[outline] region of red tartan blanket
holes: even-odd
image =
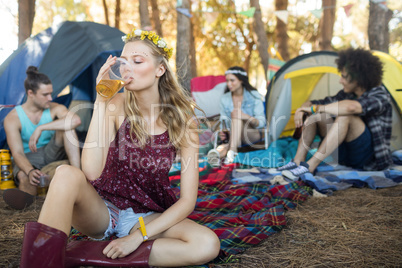
[[[274,186],[263,182],[248,184],[235,184],[230,181],[230,175],[235,165],[224,168],[216,169],[206,171],[200,178],[200,183],[197,202],[195,209],[189,218],[212,229],[217,234],[221,241],[221,257],[239,253],[252,246],[256,245],[269,236],[279,231],[286,225],[285,210],[295,208],[298,203],[306,200],[311,189],[302,182],[296,182],[285,185],[278,185]],[[172,175],[171,179],[173,183],[180,177]],[[177,194],[180,186],[176,184]]]

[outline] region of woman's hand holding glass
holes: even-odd
[[[99,72],[98,76],[96,80],[97,84],[96,89],[99,95],[107,99],[111,98],[125,85],[132,81],[133,77],[133,67],[126,59],[109,56],[106,62],[101,68]]]

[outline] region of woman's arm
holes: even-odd
[[[257,95],[256,93],[257,97],[255,100],[254,105],[254,113],[253,118],[255,119],[252,125],[257,128],[261,128],[265,126],[266,126],[266,116],[265,112],[264,103],[262,99],[261,100],[261,96],[258,92]]]
[[[99,177],[105,165],[106,159],[111,141],[112,141],[116,134],[118,128],[117,124],[120,124],[119,115],[116,111],[116,107],[123,106],[123,94],[117,94],[112,100],[107,102],[96,100],[94,104],[94,108],[92,118],[88,130],[82,153],[82,169],[88,180],[94,180]]]
[[[103,98],[98,93],[95,101],[93,113],[83,149],[82,153],[81,162],[82,169],[88,180],[94,180],[99,177],[104,167],[110,144],[115,135],[117,130],[116,123],[119,113],[124,105],[124,99],[123,94],[118,94],[110,100]],[[116,58],[110,56],[100,70],[97,79],[98,83],[103,74],[109,70],[111,65],[115,64]]]

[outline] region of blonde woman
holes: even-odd
[[[203,264],[217,257],[220,247],[219,239],[211,230],[186,218],[195,208],[198,188],[198,137],[196,125],[193,121],[195,105],[178,83],[168,63],[172,52],[164,41],[154,33],[135,29],[124,38],[125,44],[121,57],[132,64],[133,70],[131,78],[125,85],[124,93],[119,93],[111,99],[106,99],[98,95],[94,105],[94,111],[82,155],[82,171],[72,166],[62,166],[58,168],[51,184],[37,223],[27,223],[23,245],[21,267],[63,267],[66,242],[71,226],[94,239],[102,239],[114,234],[119,238],[110,242],[103,250],[104,256],[111,260],[123,258],[136,250],[147,240],[148,266],[179,266]],[[181,153],[182,168],[180,186],[180,196],[178,200],[169,185],[168,172],[178,149]],[[97,80],[116,62],[116,57],[109,57],[100,70]],[[34,241],[37,237],[42,236],[50,237],[40,249]],[[139,217],[144,217],[146,236],[139,229]]]

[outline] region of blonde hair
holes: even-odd
[[[167,127],[171,143],[178,149],[185,144],[188,137],[183,130],[189,130],[198,131],[197,125],[194,120],[198,121],[193,109],[198,109],[203,112],[194,101],[186,90],[179,84],[170,67],[165,52],[153,44],[153,42],[147,39],[141,40],[139,37],[135,36],[126,40],[126,43],[141,41],[151,48],[152,54],[155,58],[157,64],[162,64],[166,69],[164,74],[159,78],[158,89],[160,97],[160,111],[158,116]],[[139,109],[134,93],[130,91],[125,90],[126,97],[125,100],[125,111],[126,115],[130,120],[130,132],[131,138],[134,143],[133,133],[137,139],[137,144],[143,149],[150,136],[146,128],[146,123]]]

